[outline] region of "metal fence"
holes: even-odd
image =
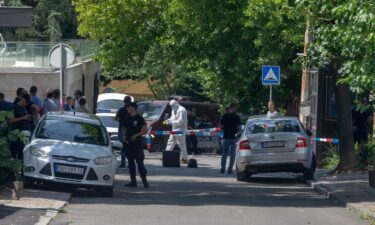
[[[15,67],[34,68],[32,67],[41,68],[50,68],[52,67],[49,62],[48,55],[51,48],[58,43],[48,42],[6,42],[6,49],[0,52],[0,68],[5,67],[10,68]],[[86,40],[70,40],[68,41],[64,41],[64,43],[70,45],[73,49],[75,53],[76,57],[76,62],[88,59],[94,54],[97,45],[95,42]]]

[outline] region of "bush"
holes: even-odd
[[[326,150],[320,157],[320,167],[326,169],[334,169],[338,166],[340,159],[338,145],[329,144],[328,146],[327,144]]]
[[[23,138],[21,134],[17,131],[9,132],[8,126],[7,119],[12,117],[14,115],[9,112],[0,112],[0,184],[4,185],[8,185],[13,182],[16,178],[21,169],[21,161],[12,159],[9,148],[8,141],[11,140],[15,140],[19,138]]]
[[[375,138],[370,138],[367,144],[364,145],[363,149],[367,156],[368,165],[367,166],[371,169],[373,170],[375,167]]]

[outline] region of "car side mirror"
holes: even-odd
[[[313,134],[311,130],[306,130],[306,134],[311,137]]]

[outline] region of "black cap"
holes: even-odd
[[[124,101],[125,104],[128,104],[132,102],[132,100],[130,96],[125,96],[123,101]]]

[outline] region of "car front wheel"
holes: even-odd
[[[115,187],[111,186],[109,187],[108,187],[101,189],[101,192],[104,197],[112,198],[113,196],[114,188]]]

